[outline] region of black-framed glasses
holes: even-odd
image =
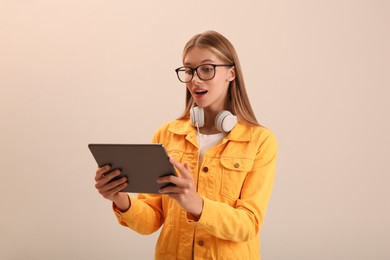
[[[229,67],[235,66],[232,64],[203,64],[193,68],[192,68],[188,66],[183,66],[176,69],[175,70],[178,78],[181,82],[186,83],[190,82],[193,78],[195,71],[198,77],[198,78],[204,81],[206,81],[210,80],[214,78],[216,73],[216,67],[222,67],[220,66]]]

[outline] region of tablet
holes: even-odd
[[[88,146],[99,167],[106,165],[111,165],[111,171],[119,168],[122,172],[120,177],[125,176],[128,178],[128,186],[122,190],[122,192],[159,194],[158,190],[169,185],[174,185],[171,183],[166,183],[160,184],[155,181],[160,177],[170,175],[177,175],[173,166],[169,161],[168,155],[163,145],[161,144],[89,144]]]

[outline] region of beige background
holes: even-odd
[[[212,28],[227,36],[235,45],[241,60],[251,101],[259,120],[275,132],[280,146],[275,187],[262,233],[262,259],[390,259],[389,189],[390,103],[390,2],[385,0],[277,1],[178,1],[30,0],[0,0],[0,193],[0,259],[152,259],[157,235],[142,236],[118,225],[108,202],[100,197],[94,188],[95,163],[86,146],[89,142],[148,143],[157,126],[180,115],[184,107],[184,88],[177,79],[173,69],[181,65],[181,52],[185,42],[194,34]]]

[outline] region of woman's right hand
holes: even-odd
[[[105,166],[98,168],[96,172],[95,179],[95,186],[99,193],[105,198],[113,202],[121,211],[125,211],[129,209],[130,205],[130,200],[127,194],[128,193],[120,192],[124,188],[128,185],[127,182],[127,177],[122,177],[119,179],[111,182],[112,179],[119,176],[121,172],[118,169],[110,172],[110,165],[105,165]]]

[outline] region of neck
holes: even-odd
[[[204,127],[203,127],[199,129],[200,133],[203,134],[208,135],[221,133],[222,132],[218,131],[214,126],[213,129],[208,128]]]
[[[216,134],[221,132],[216,128],[214,123],[216,115],[219,113],[208,110],[205,109],[204,112],[205,120],[204,125],[203,127],[199,129],[202,134]]]

